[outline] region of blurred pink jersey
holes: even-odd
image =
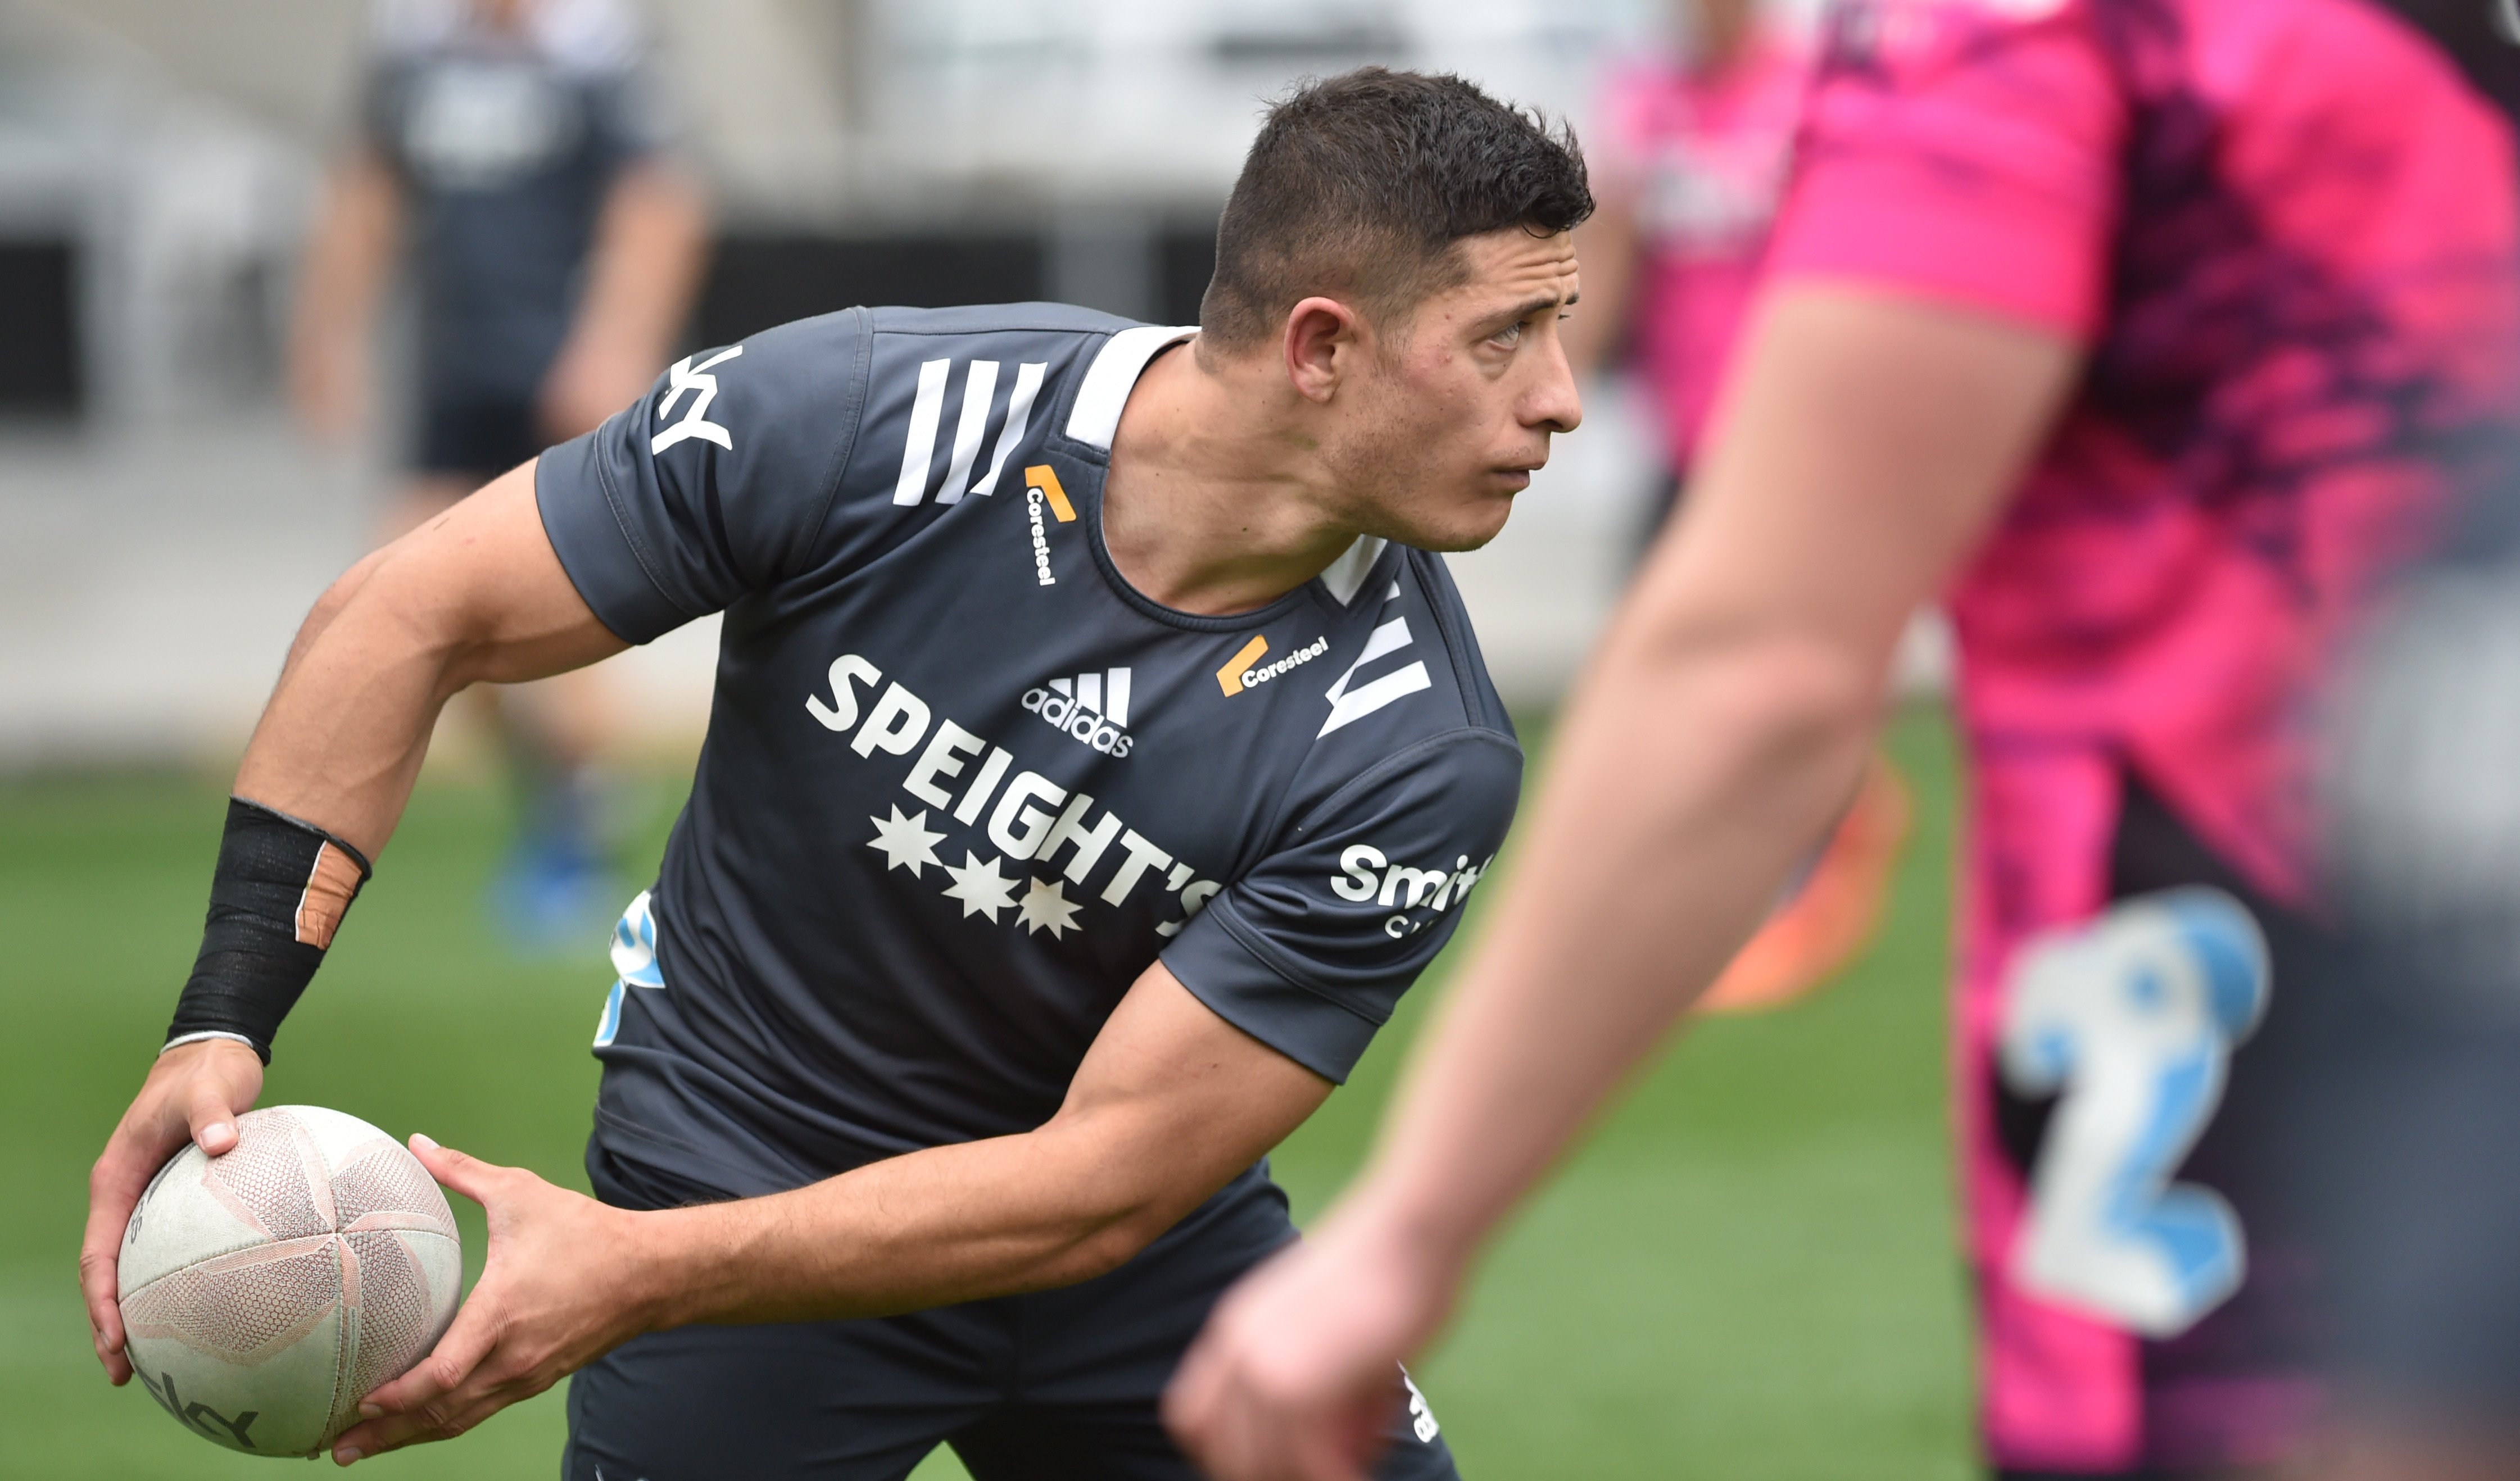
[[[2374,582],[2425,539],[2444,497],[2486,475],[2515,382],[2514,157],[2506,124],[2433,40],[2377,0],[1860,0],[1841,7],[1809,106],[1797,177],[1769,253],[1774,281],[1842,280],[2005,317],[2074,338],[2088,354],[2086,378],[2001,523],[1951,594],[1962,651],[1960,707],[1971,763],[1971,825],[1958,957],[1956,1063],[1970,1251],[1981,1300],[1983,1425],[1991,1459],[2002,1469],[2097,1474],[2252,1464],[2286,1455],[2315,1420],[2321,1396],[2308,1369],[2252,1323],[2228,1323],[2164,1365],[2165,1343],[2092,1311],[2024,1290],[2010,1260],[2025,1218],[2025,1170],[1996,1127],[1998,1039],[2016,952],[2029,937],[2090,921],[2110,902],[2111,849],[2126,799],[2140,790],[2266,899],[2313,915],[2310,712],[2341,629]],[[2279,1268],[2251,1250],[2250,1281]]]
[[[1709,75],[1661,60],[1624,67],[1609,77],[1600,120],[1593,130],[1587,157],[1602,192],[1634,202],[1640,235],[1634,337],[1636,357],[1652,395],[1675,468],[1686,470],[1742,324],[1786,174],[1810,67],[1809,44],[1773,22],[1765,22],[1733,64]]]

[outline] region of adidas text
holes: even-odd
[[[1131,670],[1123,667],[1071,679],[1058,679],[1024,693],[1020,706],[1078,741],[1117,760],[1128,757],[1134,740],[1126,730]]]

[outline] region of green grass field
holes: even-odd
[[[1726,1481],[1944,1481],[1970,1475],[1962,1309],[1944,1132],[1942,1012],[1955,765],[1947,727],[1920,711],[1896,725],[1891,747],[1917,786],[1919,826],[1878,948],[1822,998],[1777,1014],[1707,1025],[1667,1056],[1498,1248],[1450,1341],[1420,1371],[1435,1411],[1470,1477],[1722,1478]],[[88,1164],[144,1071],[196,945],[223,799],[217,781],[155,778],[26,779],[0,786],[0,937],[8,942],[0,1133],[0,1475],[51,1478],[267,1476],[271,1467],[188,1437],[136,1388],[111,1390],[91,1359],[72,1276]],[[610,976],[598,944],[576,963],[518,963],[486,935],[476,901],[505,826],[501,793],[491,786],[431,781],[422,788],[381,873],[282,1041],[263,1103],[319,1102],[583,1188],[579,1159],[597,1073],[585,1047]],[[1300,1217],[1322,1208],[1359,1160],[1409,1038],[1443,980],[1439,964],[1345,1088],[1275,1158]],[[564,1425],[558,1390],[459,1441],[370,1461],[387,1477],[539,1478],[553,1475]],[[481,1236],[476,1209],[457,1199],[476,1272]],[[922,1476],[960,1474],[942,1456]]]

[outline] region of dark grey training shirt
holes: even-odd
[[[1148,359],[1187,335],[1054,304],[944,310],[860,309],[789,325],[679,363],[645,401],[540,461],[539,508],[567,574],[608,628],[642,643],[705,612],[725,610],[714,708],[692,797],[670,839],[650,907],[634,908],[616,952],[626,982],[606,1013],[597,1140],[605,1149],[743,1195],[790,1187],[903,1150],[1032,1129],[1053,1114],[1089,1045],[1130,984],[1156,959],[1228,1021],[1328,1078],[1341,1079],[1451,930],[1506,832],[1522,759],[1442,561],[1419,552],[1364,540],[1328,573],[1259,610],[1227,618],[1186,615],[1140,596],[1115,573],[1100,535],[1102,484],[1120,407]]]

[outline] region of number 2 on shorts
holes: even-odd
[[[2012,1273],[2024,1287],[2159,1339],[2184,1331],[2235,1291],[2245,1273],[2244,1234],[2230,1205],[2212,1189],[2170,1180],[2220,1103],[2231,1052],[2263,1018],[2271,989],[2267,947],[2253,916],[2224,890],[2193,886],[2130,899],[2087,925],[2025,946],[2007,995],[1999,1058],[2006,1081],[2023,1095],[2059,1095],[2032,1178],[2030,1207],[2012,1254]]]

